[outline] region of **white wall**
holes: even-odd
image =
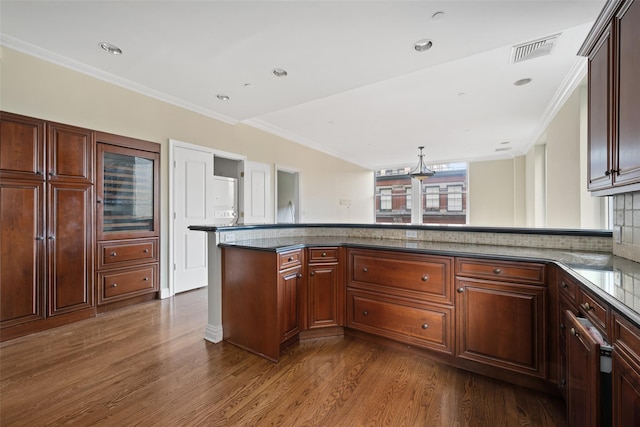
[[[161,224],[162,230],[161,253],[162,266],[161,287],[167,287],[168,267],[168,139],[171,138],[228,152],[247,156],[248,160],[274,164],[286,164],[300,170],[301,211],[300,222],[343,222],[372,223],[374,219],[372,206],[373,194],[373,172],[243,124],[232,125],[158,100],[1,46],[0,83],[0,110],[161,143]],[[350,206],[340,206],[340,199],[352,200]]]

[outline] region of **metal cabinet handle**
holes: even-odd
[[[426,329],[428,328],[428,324],[425,323],[421,325],[422,329]]]
[[[429,276],[426,274],[422,276],[421,280],[426,282],[427,281],[429,280]]]
[[[149,281],[149,278],[148,277],[144,277],[143,280],[144,281]]]
[[[362,315],[363,314],[365,316],[367,316],[369,314],[368,311],[363,311]]]
[[[110,286],[114,288],[118,286],[117,283],[114,283]]]
[[[579,333],[574,329],[576,328],[572,328],[571,327],[570,332],[572,336],[577,336],[575,337],[579,336]]]
[[[495,268],[493,271],[494,274],[499,274],[503,271],[499,268]]]
[[[302,278],[304,276],[300,273],[299,273],[295,276],[298,278]]]
[[[288,259],[288,263],[289,262],[293,261],[293,257],[289,257]]]
[[[49,236],[48,239],[51,240],[55,240],[55,236]]]
[[[462,293],[464,292],[464,288],[462,287],[458,288],[457,291],[458,293]]]
[[[115,257],[117,256],[117,253],[115,252],[111,252],[110,256]]]
[[[565,289],[569,286],[563,281],[561,282],[561,286],[564,290]]]
[[[144,249],[143,251],[144,253],[148,253],[150,251],[148,249]]]
[[[37,236],[35,239],[35,240],[40,241],[44,240],[45,239],[41,236]]]
[[[604,173],[605,176],[609,176],[611,173],[611,171],[610,170],[606,170]]]
[[[367,271],[368,273],[368,268],[367,267],[363,267],[362,270],[362,271],[366,273]]]
[[[566,326],[562,323],[561,322],[560,327],[561,331],[564,331],[566,328]]]
[[[326,257],[327,253],[326,255],[326,252],[324,252],[320,255],[323,257]]]
[[[313,270],[311,273],[310,271],[310,276],[315,276],[315,272]]]
[[[586,311],[589,311],[593,309],[593,308],[589,303],[585,303],[580,306]]]

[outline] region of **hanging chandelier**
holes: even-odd
[[[424,162],[424,156],[423,152],[424,146],[418,147],[420,151],[418,165],[408,174],[413,178],[418,179],[416,180],[422,181],[427,178],[433,176],[436,172],[429,169]]]

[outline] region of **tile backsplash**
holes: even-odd
[[[626,193],[613,196],[614,218],[614,236],[616,235],[616,230],[621,229],[619,240],[619,244],[614,237],[613,251],[615,255],[635,261],[640,263],[640,192]]]

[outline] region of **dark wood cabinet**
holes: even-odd
[[[344,308],[344,290],[341,265],[339,259],[341,251],[336,247],[308,248],[307,303],[307,323],[306,328],[311,329],[339,326],[343,326]]]
[[[601,194],[612,194],[640,189],[640,122],[638,118],[638,108],[640,108],[640,86],[637,75],[640,64],[640,51],[637,47],[637,42],[640,37],[640,0],[616,0],[608,3],[588,36],[579,53],[589,58],[589,111],[588,188]]]
[[[546,341],[547,329],[547,294],[545,265],[535,263],[519,263],[478,259],[456,258],[456,313],[457,358],[478,362],[504,370],[512,371],[547,380],[547,345]]]
[[[443,354],[452,355],[454,350],[454,329],[455,325],[453,301],[453,257],[446,257],[377,250],[348,249],[347,294],[347,316],[346,325],[350,328],[383,337],[414,346],[436,351]]]
[[[301,304],[300,293],[302,286],[302,279],[303,277],[300,266],[278,272],[278,310],[280,330],[280,343],[285,343],[295,338],[300,331],[301,321]]]
[[[275,362],[279,359],[281,350],[297,340],[300,332],[303,309],[304,281],[303,268],[304,250],[298,249],[277,253],[265,251],[233,247],[222,247],[222,315],[224,340]]]
[[[0,224],[1,303],[2,339],[8,339],[71,321],[95,315],[94,296],[94,237],[93,183],[94,133],[89,130],[3,112],[0,117],[0,197],[1,201]]]
[[[636,426],[640,425],[640,328],[633,325],[621,315],[614,314],[613,329],[614,347],[612,369],[612,399],[613,403],[612,414],[613,427]]]
[[[568,425],[573,426],[596,427],[601,425],[602,415],[600,408],[600,344],[594,340],[586,327],[573,312],[566,310],[567,323],[565,332],[567,372],[567,381],[566,394]]]
[[[456,278],[457,293],[456,306],[457,314],[457,325],[456,330],[458,346],[457,357],[474,361],[532,376],[546,378],[546,321],[546,287],[463,278]]]
[[[102,311],[142,301],[156,298],[159,288],[159,162],[160,145],[155,143],[105,133],[96,132],[97,145],[96,213],[97,256],[96,262],[97,278],[98,310]]]

